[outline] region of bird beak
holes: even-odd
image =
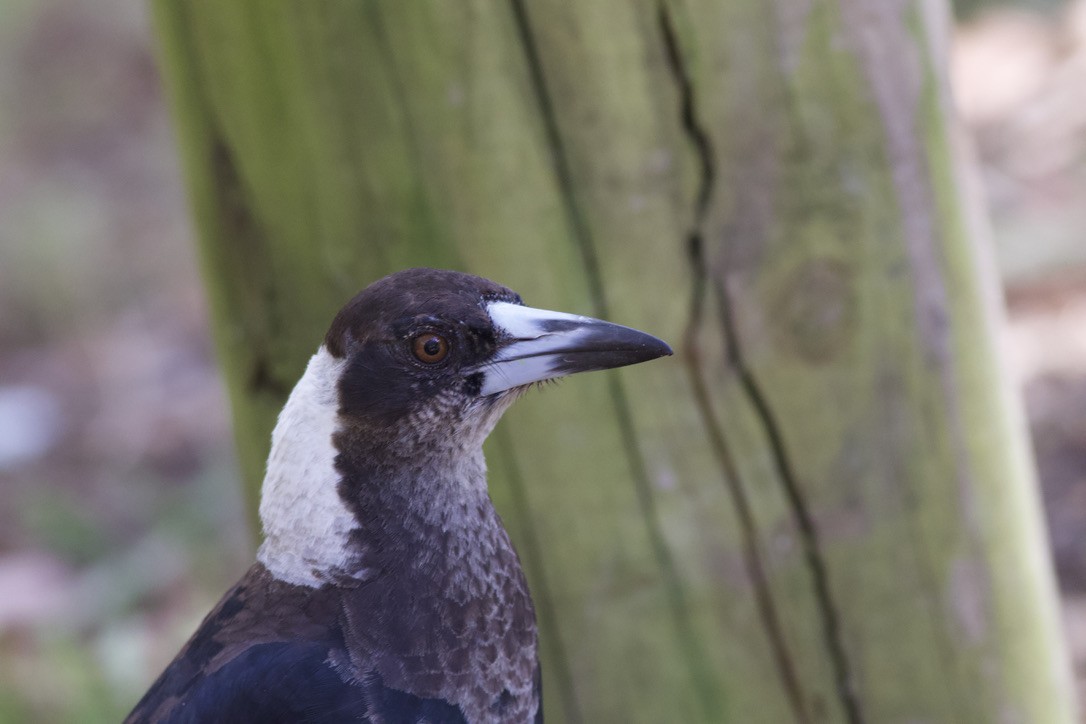
[[[492,358],[475,371],[483,373],[481,395],[489,395],[536,382],[582,372],[621,367],[673,354],[671,348],[658,338],[634,329],[587,317],[527,307],[505,302],[493,302],[486,308],[503,341]]]

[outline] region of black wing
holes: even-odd
[[[200,723],[221,722],[266,722],[270,723],[305,722],[313,724],[339,722],[369,722],[366,703],[359,688],[347,685],[327,663],[327,648],[314,643],[290,643],[280,642],[254,645],[211,674],[197,678],[163,721]]]
[[[174,724],[228,722],[232,724],[284,724],[298,722],[309,724],[330,724],[338,722],[380,722],[388,724],[414,724],[418,722],[460,724],[466,722],[459,708],[445,701],[422,698],[384,686],[377,675],[357,683],[346,683],[329,663],[327,646],[312,642],[274,642],[254,645],[212,673],[195,677],[185,691],[174,694],[169,687],[156,684],[139,703],[127,722],[167,722]],[[166,698],[175,700],[168,711],[158,712]],[[168,668],[159,683],[169,680],[171,672]],[[185,663],[177,660],[171,667]]]

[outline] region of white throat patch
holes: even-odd
[[[272,433],[272,445],[261,495],[260,512],[265,539],[256,557],[276,578],[296,585],[318,587],[328,581],[333,571],[343,571],[349,563],[348,545],[351,531],[357,527],[356,519],[337,492],[340,475],[335,467],[336,452],[332,437],[338,427],[338,381],[345,361],[335,359],[323,345],[309,362],[304,374],[292,391]]]

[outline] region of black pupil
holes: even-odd
[[[437,356],[441,351],[441,343],[439,339],[435,337],[431,337],[423,344],[423,350],[426,355],[432,357]]]

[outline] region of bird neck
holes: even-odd
[[[367,571],[376,568],[384,572],[410,570],[415,575],[444,576],[449,569],[458,569],[466,576],[472,576],[475,568],[485,568],[486,562],[501,551],[512,552],[512,546],[487,491],[485,465],[481,447],[451,455],[421,456],[416,463],[405,461],[393,466],[364,455],[356,457],[348,449],[341,452],[337,462],[343,475],[340,489],[345,502],[360,522],[353,536],[354,553],[360,557],[361,568]]]
[[[358,429],[340,416],[337,383],[345,363],[322,347],[311,359],[302,378],[291,393],[274,429],[260,508],[264,537],[257,559],[279,580],[314,588],[327,584],[365,580],[381,570],[398,569],[422,561],[421,570],[452,564],[470,546],[473,553],[488,555],[500,550],[515,554],[487,492],[482,442],[503,408],[498,408],[478,421],[456,421],[440,444],[401,439],[405,433],[387,429]],[[469,575],[477,559],[467,556],[463,571]]]

